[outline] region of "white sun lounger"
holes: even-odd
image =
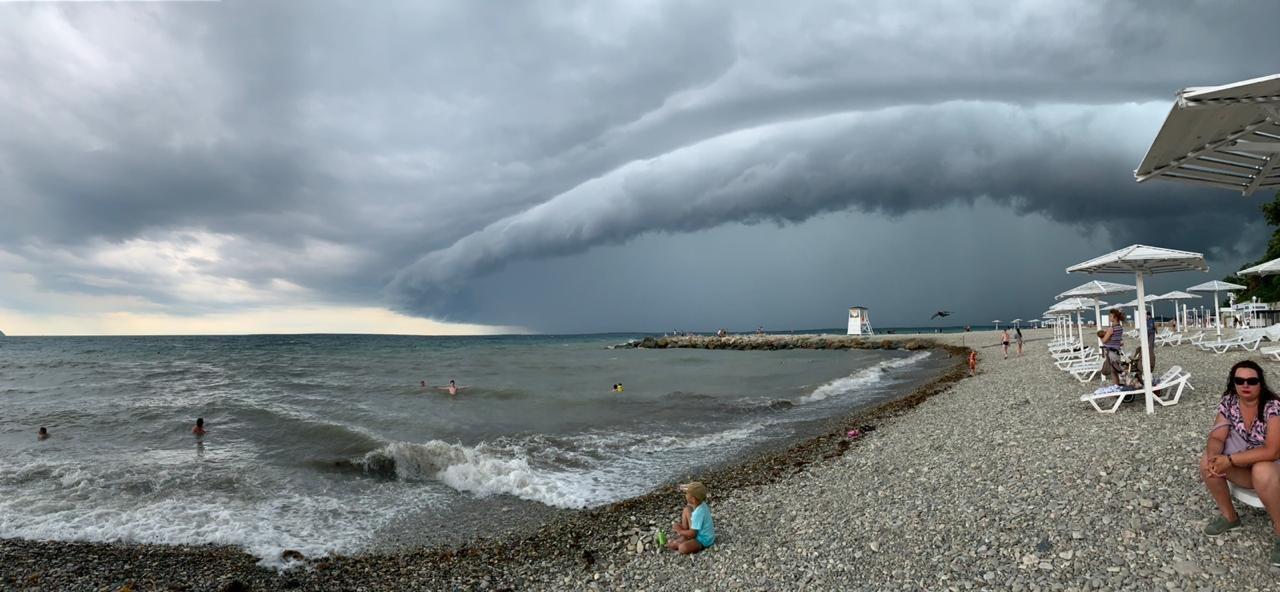
[[[1265,509],[1255,490],[1242,487],[1228,481],[1228,484],[1231,495],[1237,500],[1249,506],[1260,509]]]
[[[1274,346],[1270,347],[1262,348],[1260,351],[1261,354],[1271,357],[1273,360],[1280,361],[1280,346]]]
[[[1066,371],[1070,368],[1095,359],[1101,359],[1096,350],[1082,350],[1081,354],[1057,359],[1054,363],[1061,370]]]
[[[1180,345],[1183,340],[1184,335],[1180,333],[1167,333],[1157,336],[1155,342],[1157,346],[1171,346]]]
[[[1206,334],[1202,331],[1186,339],[1191,345],[1199,346],[1206,338]]]
[[[1210,342],[1204,342],[1199,345],[1202,349],[1220,354],[1224,353],[1233,347],[1239,347],[1245,350],[1252,351],[1257,350],[1262,338],[1261,334],[1251,336],[1239,336],[1228,339]]]
[[[1154,400],[1164,406],[1176,404],[1179,400],[1183,391],[1189,384],[1190,373],[1184,373],[1178,365],[1167,370],[1153,386],[1153,390],[1165,391],[1165,396],[1157,395]],[[1140,389],[1134,390],[1123,390],[1101,393],[1088,393],[1081,396],[1080,401],[1090,403],[1099,413],[1115,413],[1127,395],[1143,395],[1144,391]],[[1098,401],[1106,401],[1111,405],[1105,408]],[[1171,396],[1167,395],[1168,389],[1177,387]],[[1107,400],[1114,398],[1114,403],[1110,404]]]
[[[1100,373],[1103,366],[1104,360],[1101,356],[1085,360],[1075,365],[1066,368],[1065,371],[1082,383],[1089,382]]]

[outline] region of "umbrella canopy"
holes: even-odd
[[[1095,306],[1107,306],[1106,302],[1088,298],[1075,297],[1054,304],[1049,310],[1055,312],[1072,312],[1091,309]]]
[[[1280,148],[1280,74],[1213,87],[1193,87],[1180,91],[1169,114],[1146,155],[1134,173],[1138,183],[1157,178],[1198,185],[1230,189],[1249,195],[1260,189],[1280,187],[1280,158],[1276,157]]]
[[[1182,304],[1182,313],[1180,317],[1178,314],[1178,305],[1177,300],[1185,300],[1201,298],[1201,296],[1181,291],[1174,290],[1162,295],[1159,297],[1161,300],[1174,301],[1175,311],[1175,320],[1178,324],[1179,330],[1185,330],[1187,325],[1186,305]]]
[[[1214,312],[1215,322],[1217,329],[1217,335],[1221,336],[1221,327],[1220,310],[1218,310],[1218,293],[1222,291],[1234,291],[1247,289],[1245,286],[1216,280],[1189,287],[1187,291],[1214,292],[1214,304],[1212,308]]]
[[[1159,296],[1153,294],[1145,296],[1144,300],[1145,303],[1150,304],[1161,299]],[[1138,305],[1138,299],[1133,300],[1128,302],[1118,306],[1125,307],[1136,308]]]
[[[1213,280],[1188,288],[1187,291],[1211,292],[1244,290],[1248,287],[1218,280]]]
[[[1136,286],[1095,280],[1086,283],[1064,292],[1054,298],[1061,299],[1065,297],[1080,296],[1094,296],[1126,292],[1136,290]],[[1094,306],[1095,318],[1095,323],[1101,328],[1102,322],[1100,306]]]
[[[1236,274],[1241,276],[1250,275],[1256,275],[1263,276],[1267,275],[1280,274],[1280,257],[1255,266],[1241,270]]]
[[[1067,273],[1141,273],[1148,274],[1183,271],[1209,271],[1202,254],[1142,245],[1133,245],[1067,268]]]
[[[1141,245],[1132,245],[1067,268],[1067,273],[1134,273],[1138,302],[1145,302],[1144,275],[1159,273],[1195,270],[1208,271],[1203,254]],[[1151,354],[1146,346],[1148,342],[1145,306],[1137,306],[1137,321],[1141,343],[1143,379],[1147,413],[1154,413],[1154,394],[1151,382]]]
[[[1060,299],[1077,296],[1090,296],[1112,294],[1137,290],[1135,286],[1110,282],[1094,280],[1081,285],[1057,295],[1055,298]]]

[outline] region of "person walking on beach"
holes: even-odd
[[[202,417],[198,417],[194,426],[191,431],[195,436],[200,437],[206,434],[206,430],[204,428],[204,421]]]
[[[715,532],[709,507],[706,502],[707,490],[704,484],[695,481],[681,486],[685,496],[686,506],[682,512],[681,520],[672,524],[673,530],[677,536],[666,544],[667,548],[685,555],[698,552],[713,545],[715,540]]]
[[[1006,328],[1002,332],[1002,344],[1004,359],[1008,360],[1007,359],[1010,342],[1010,337]]]
[[[976,376],[976,372],[978,357],[976,350],[970,350],[968,358],[968,363],[971,375],[972,376]]]
[[[1023,354],[1023,347],[1024,339],[1020,327],[1015,327],[1015,337],[1017,348],[1017,356],[1022,358]]]
[[[1271,566],[1280,568],[1280,461],[1280,401],[1266,383],[1262,368],[1250,359],[1236,363],[1232,368],[1200,464],[1202,480],[1212,496],[1220,514],[1202,529],[1207,536],[1216,537],[1241,526],[1240,518],[1234,507],[1227,482],[1255,490],[1271,520],[1274,537],[1269,560]]]

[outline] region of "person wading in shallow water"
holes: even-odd
[[[195,425],[191,431],[195,436],[200,437],[206,434],[206,431],[204,427],[204,421],[202,417],[196,419]]]

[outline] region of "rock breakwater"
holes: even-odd
[[[804,335],[732,335],[723,337],[715,336],[692,336],[648,337],[623,344],[618,347],[654,349],[679,348],[737,350],[834,349],[894,349],[921,350],[939,346],[936,342],[915,338],[893,338],[876,336]]]

